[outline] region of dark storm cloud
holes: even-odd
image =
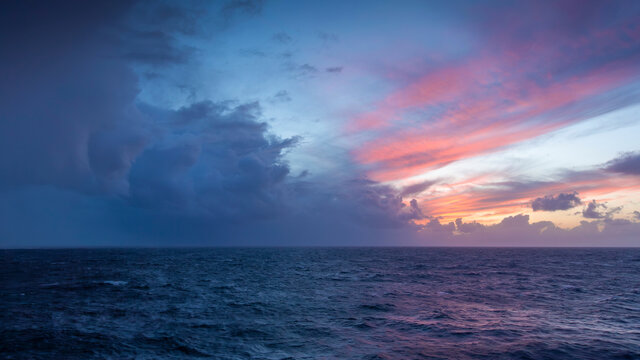
[[[85,40],[89,37],[95,35],[95,30],[114,25],[132,7],[133,1],[124,0],[120,1],[116,0],[107,2],[94,3],[78,0],[72,0],[56,3],[45,1],[30,1],[9,0],[1,2],[0,23],[0,37],[4,40],[13,40],[13,43],[2,42],[2,46],[10,46],[15,52],[3,53],[3,58],[29,55],[33,56],[42,48],[51,51],[62,46],[67,47],[77,41]]]
[[[633,175],[640,175],[640,152],[628,152],[630,153],[625,153],[618,157],[612,160],[607,163],[605,169],[609,171],[619,173]]]
[[[122,181],[115,176],[127,172],[117,167],[126,166],[127,161],[122,159],[134,155],[144,141],[143,117],[135,108],[134,102],[138,91],[136,76],[119,56],[121,42],[117,36],[112,36],[122,16],[129,8],[128,4],[113,2],[98,4],[83,2],[67,2],[60,4],[41,2],[13,4],[3,3],[0,49],[0,66],[3,80],[0,85],[0,169],[2,186],[18,186],[28,184],[49,184],[94,192],[97,182],[111,189],[106,183]],[[114,136],[124,136],[124,141],[116,140]],[[93,157],[89,153],[89,148],[93,148]]]
[[[120,25],[130,6],[73,4],[51,5],[45,3],[30,8],[19,3],[3,12],[2,53],[7,55],[0,59],[4,80],[0,85],[0,152],[0,186],[9,191],[27,186],[52,186],[95,196],[94,202],[116,195],[131,209],[142,208],[149,214],[183,214],[196,217],[246,219],[270,217],[284,208],[285,180],[290,170],[281,156],[298,141],[296,137],[281,139],[269,133],[267,124],[262,121],[259,103],[198,102],[174,111],[137,104],[138,80],[129,63],[133,61],[163,66],[186,61],[188,56],[180,48],[172,35],[158,31],[137,31]],[[234,5],[237,11],[255,12],[252,4],[241,2]],[[168,12],[163,18],[179,21]]]
[[[555,195],[548,195],[543,197],[537,198],[532,202],[531,206],[533,211],[552,211],[565,210],[573,208],[581,204],[581,201],[576,192],[572,193],[562,193]]]
[[[130,168],[134,161],[148,143],[148,137],[126,129],[119,129],[117,130],[97,132],[91,135],[88,145],[88,156],[91,173],[93,173],[100,191],[115,192],[121,194],[128,193],[129,187],[127,176]]]
[[[131,203],[164,211],[220,218],[235,218],[250,219],[256,217],[263,218],[277,214],[285,205],[286,188],[284,181],[289,172],[289,168],[282,158],[285,151],[296,145],[298,138],[281,139],[268,133],[266,123],[260,121],[260,107],[257,102],[232,106],[228,103],[215,103],[207,101],[193,104],[175,111],[167,111],[162,118],[169,120],[161,139],[142,153],[131,169],[130,180]],[[163,110],[156,110],[156,115]]]
[[[410,221],[426,218],[414,198],[408,206],[403,202],[403,197],[390,187],[365,179],[356,179],[336,184],[328,188],[329,193],[324,196],[322,189],[313,201],[327,208],[329,216],[347,217],[366,227],[385,228],[399,228],[411,225]]]
[[[153,65],[153,78],[161,77],[165,66],[188,63],[194,49],[180,44],[173,34],[157,29],[161,28],[184,34],[194,32],[186,24],[193,14],[191,10],[168,7],[139,6],[125,2],[92,3],[70,1],[56,4],[37,2],[3,3],[1,40],[2,56],[0,63],[4,80],[0,85],[0,114],[3,120],[0,124],[0,169],[2,186],[52,185],[94,193],[105,192],[123,194],[128,191],[128,172],[136,157],[153,141],[151,132],[158,130],[154,120],[139,111],[136,99],[138,92],[138,78],[131,67],[132,63]],[[132,27],[126,20],[135,20]]]

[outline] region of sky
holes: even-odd
[[[640,1],[278,1],[274,0],[54,2],[8,0],[0,8],[0,247],[196,246],[640,246]]]

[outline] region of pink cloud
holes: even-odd
[[[452,162],[499,150],[503,148],[550,132],[567,125],[587,119],[595,112],[606,111],[606,101],[600,99],[601,95],[638,79],[640,71],[634,64],[637,58],[629,58],[624,61],[611,60],[572,76],[558,76],[537,68],[535,62],[525,61],[520,64],[508,54],[480,55],[464,62],[429,71],[426,75],[412,83],[391,93],[374,106],[374,110],[354,117],[345,129],[349,133],[374,131],[375,137],[353,151],[354,158],[371,169],[370,176],[379,181],[395,180],[447,165]],[[547,61],[554,67],[554,61],[565,63],[564,54],[558,53]],[[412,117],[421,116],[424,120],[409,122]],[[415,115],[420,111],[431,115]]]

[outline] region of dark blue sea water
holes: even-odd
[[[8,359],[152,359],[165,358],[278,359],[640,359],[640,249],[355,248],[240,248],[236,249],[132,249],[64,250],[6,250],[0,252],[0,357]]]

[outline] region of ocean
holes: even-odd
[[[0,250],[0,357],[4,359],[474,359],[640,359],[640,249],[416,248],[196,248],[188,249],[114,249]]]

